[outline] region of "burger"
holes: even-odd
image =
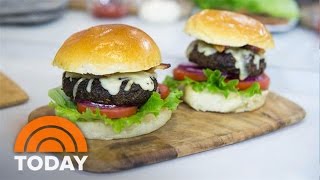
[[[185,32],[197,39],[188,46],[186,53],[189,60],[192,64],[182,64],[173,70],[173,77],[167,77],[164,83],[172,89],[183,89],[184,93],[183,98],[184,102],[196,110],[201,111],[208,111],[225,113],[251,111],[256,109],[262,106],[266,99],[270,82],[269,78],[264,72],[266,68],[266,63],[264,55],[266,49],[273,48],[274,44],[272,37],[264,25],[256,20],[247,16],[233,12],[214,10],[204,10],[189,18],[185,27]]]
[[[168,68],[170,65],[161,63],[161,57],[159,49],[153,39],[140,29],[131,26],[120,24],[111,24],[92,27],[74,34],[66,40],[58,51],[53,61],[53,65],[64,70],[62,78],[62,87],[54,88],[49,91],[49,96],[52,100],[50,106],[54,108],[56,115],[68,119],[78,125],[87,139],[102,139],[107,140],[133,137],[149,133],[158,129],[170,119],[173,109],[174,111],[180,102],[181,91],[174,91],[170,92],[167,86],[158,83],[156,76],[155,70]]]

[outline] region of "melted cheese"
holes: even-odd
[[[66,78],[70,78],[69,79],[72,83],[73,78],[72,73],[68,72],[66,72],[65,75]]]
[[[206,56],[209,56],[216,53],[217,51],[213,46],[206,43],[202,41],[198,41],[197,48],[198,52],[202,53]]]
[[[246,64],[248,64],[252,56],[254,57],[253,62],[256,66],[257,70],[258,68],[259,70],[260,60],[264,57],[257,54],[256,54],[249,50],[240,48],[229,48],[224,52],[232,54],[236,61],[235,63],[235,67],[240,70],[240,74],[239,79],[242,80],[246,79],[248,76],[249,75],[246,66]]]
[[[78,78],[82,76],[81,75],[76,73],[68,72],[66,72],[65,75],[66,78],[70,78],[70,79],[74,78]]]
[[[154,87],[154,83],[151,78],[155,76],[154,75],[146,72],[137,72],[135,73],[126,73],[116,74],[109,77],[103,77],[99,79],[100,82],[102,87],[106,90],[112,95],[115,95],[119,93],[122,82],[128,80],[128,82],[125,87],[124,91],[129,91],[133,83],[139,85],[143,90],[152,91],[153,91]]]
[[[90,79],[88,82],[86,89],[86,91],[90,93],[92,88],[92,84],[94,80],[95,79]]]
[[[253,62],[256,66],[257,69],[261,68],[260,67],[260,61],[263,57],[260,56],[255,54],[254,57]]]
[[[84,78],[80,78],[76,83],[73,88],[73,98],[75,99],[76,98],[76,94],[78,89],[79,84],[84,80],[86,79]]]
[[[209,56],[216,53],[218,51],[214,48],[215,47],[202,41],[193,41],[188,47],[186,53],[188,58],[190,54],[196,45],[197,45],[197,51],[204,54],[205,56]]]

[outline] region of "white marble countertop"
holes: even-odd
[[[34,179],[56,180],[61,179],[93,180],[112,179],[150,179],[154,180],[173,179],[211,179],[280,180],[286,179],[295,180],[318,179],[319,174],[319,43],[317,34],[305,29],[298,28],[288,33],[274,35],[276,48],[267,53],[267,59],[268,65],[267,72],[272,79],[271,90],[301,105],[308,112],[305,120],[301,123],[267,135],[236,144],[186,157],[117,173],[107,174],[97,174],[67,171],[63,172],[25,171],[21,172],[17,171],[17,162],[14,158],[13,147],[15,138],[20,129],[25,123],[29,112],[38,107],[48,103],[47,90],[60,85],[62,70],[53,68],[50,64],[56,52],[65,39],[73,33],[80,30],[94,25],[106,23],[124,23],[139,27],[148,33],[157,43],[161,49],[164,62],[170,63],[174,66],[181,62],[185,61],[184,52],[188,44],[192,39],[182,32],[184,21],[165,26],[144,23],[133,17],[125,18],[117,21],[99,20],[93,18],[82,12],[69,12],[61,19],[51,23],[38,26],[6,27],[0,27],[0,70],[6,74],[23,87],[30,97],[29,101],[25,104],[0,110],[0,179]],[[161,81],[165,74],[172,70],[167,70],[158,74]]]

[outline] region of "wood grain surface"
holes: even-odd
[[[0,101],[0,108],[3,108],[12,106],[20,104],[26,102],[28,99],[28,95],[14,82],[5,75],[4,74],[0,72],[0,96],[1,94]]]
[[[181,104],[167,124],[158,130],[152,133],[134,138],[104,141],[105,140],[87,140],[89,148],[88,158],[84,165],[84,170],[92,172],[113,172],[137,167],[185,156],[239,142],[262,135],[301,121],[305,116],[305,111],[298,105],[284,98],[273,93],[270,93],[266,103],[263,107],[258,110],[251,112],[232,114],[208,113],[194,111],[185,104]],[[53,110],[46,105],[32,112],[29,117],[29,120],[46,115],[54,115]],[[80,153],[76,155],[85,155]],[[59,156],[66,154],[57,154]]]

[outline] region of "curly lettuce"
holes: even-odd
[[[173,91],[179,89],[179,88],[187,85],[191,85],[194,91],[199,92],[203,92],[201,91],[207,90],[212,93],[219,93],[223,94],[226,98],[228,97],[230,93],[239,93],[244,96],[251,97],[257,94],[261,94],[260,84],[256,82],[251,85],[248,89],[244,90],[238,90],[237,87],[239,80],[236,79],[234,80],[225,81],[225,77],[223,76],[219,70],[204,69],[203,71],[205,76],[207,77],[207,81],[199,82],[186,77],[184,80],[180,81],[176,80],[171,77],[167,76],[164,81],[163,83],[168,86],[171,91]]]
[[[223,9],[235,11],[245,11],[249,13],[265,15],[269,15],[269,16],[287,19],[295,19],[299,17],[299,8],[295,0],[194,0],[195,4],[201,8],[204,9]]]
[[[82,113],[78,112],[75,104],[65,94],[60,88],[56,88],[49,90],[48,95],[52,100],[49,105],[55,109],[56,115],[68,119],[73,122],[82,121],[103,121],[107,125],[111,126],[114,132],[119,133],[124,129],[134,124],[139,124],[145,115],[150,114],[154,114],[155,116],[159,115],[162,108],[167,108],[170,110],[175,110],[181,101],[180,100],[182,93],[181,91],[177,90],[172,91],[166,99],[161,99],[160,94],[156,92],[154,92],[145,104],[139,108],[138,112],[134,115],[127,117],[116,119],[112,119],[105,116],[101,114],[98,108],[94,112],[89,109]]]

